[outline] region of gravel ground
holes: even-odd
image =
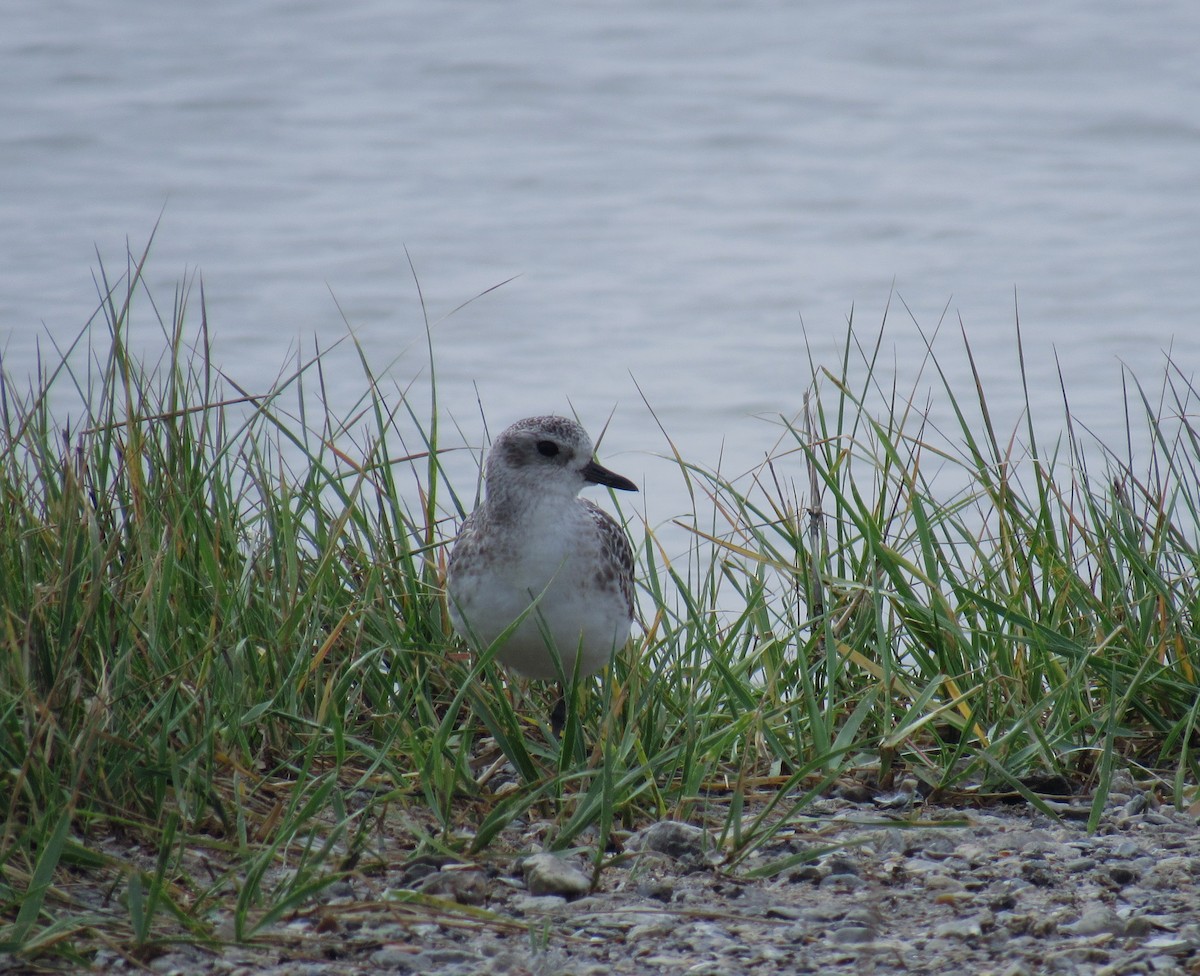
[[[604,869],[593,892],[585,858],[537,852],[548,824],[517,824],[505,841],[513,853],[469,864],[441,858],[408,859],[412,837],[400,825],[380,833],[379,865],[326,889],[319,903],[281,921],[254,945],[211,950],[180,946],[142,964],[157,974],[316,976],[353,973],[502,974],[538,976],[640,974],[944,973],[951,974],[1200,974],[1200,831],[1195,814],[1180,814],[1122,776],[1109,796],[1105,815],[1095,834],[1086,833],[1087,803],[1055,803],[1058,820],[1023,806],[964,809],[924,806],[890,809],[896,798],[832,798],[818,802],[734,874],[723,870],[711,836],[696,826],[665,821],[621,839],[626,855]],[[95,960],[98,972],[133,972],[141,967],[114,951],[102,950]],[[754,868],[792,856],[796,862],[779,875],[755,880]]]

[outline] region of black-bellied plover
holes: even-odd
[[[505,429],[495,440],[486,460],[484,499],[465,522],[450,556],[447,577],[450,615],[455,630],[480,651],[492,646],[519,618],[523,619],[496,649],[498,659],[508,667],[530,678],[570,680],[573,674],[588,675],[601,669],[628,642],[633,615],[633,551],[623,527],[590,501],[577,497],[580,490],[591,483],[636,492],[636,484],[597,463],[592,442],[580,424],[562,417],[544,416],[524,419]]]

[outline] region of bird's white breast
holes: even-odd
[[[527,513],[527,517],[502,527],[490,526],[488,544],[492,550],[458,569],[451,583],[451,603],[457,629],[487,647],[523,614],[527,615],[496,651],[502,662],[532,678],[554,679],[559,675],[551,645],[557,650],[566,678],[573,672],[577,653],[580,674],[589,674],[603,667],[628,638],[631,620],[627,601],[617,581],[620,574],[602,572],[612,555],[605,550],[592,515],[582,502],[571,498],[569,505],[541,505]]]

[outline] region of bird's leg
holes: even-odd
[[[563,685],[559,683],[558,688],[559,693],[550,712],[551,728],[556,737],[561,737],[566,723],[567,713],[566,690]]]

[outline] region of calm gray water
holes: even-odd
[[[910,385],[925,349],[907,310],[927,332],[948,312],[938,347],[964,393],[968,390],[956,332],[961,316],[1004,423],[1015,423],[1015,290],[1038,409],[1058,416],[1057,352],[1076,411],[1104,436],[1124,427],[1117,396],[1122,361],[1150,383],[1162,374],[1164,348],[1189,375],[1200,357],[1200,5],[1179,0],[1141,4],[852,0],[821,4],[695,2],[443,3],[212,0],[204,4],[9,0],[0,50],[0,344],[9,376],[29,372],[38,336],[71,337],[92,312],[97,251],[110,270],[124,268],[125,241],[140,251],[162,212],[148,275],[165,307],[185,270],[202,271],[218,358],[242,384],[263,389],[298,346],[328,345],[346,332],[343,312],[377,369],[404,386],[423,369],[423,321],[406,247],[433,320],[505,279],[519,277],[440,322],[435,331],[441,407],[476,445],[482,440],[477,393],[493,430],[524,414],[575,409],[594,431],[615,408],[604,457],[646,486],[649,511],[669,515],[688,506],[637,386],[689,457],[733,471],[762,456],[777,432],[759,417],[796,414],[809,374],[807,346],[832,366],[850,310],[869,336],[892,301],[883,359]],[[364,387],[353,353],[338,351],[325,378],[350,403]],[[149,341],[155,328],[144,305],[141,326]]]

